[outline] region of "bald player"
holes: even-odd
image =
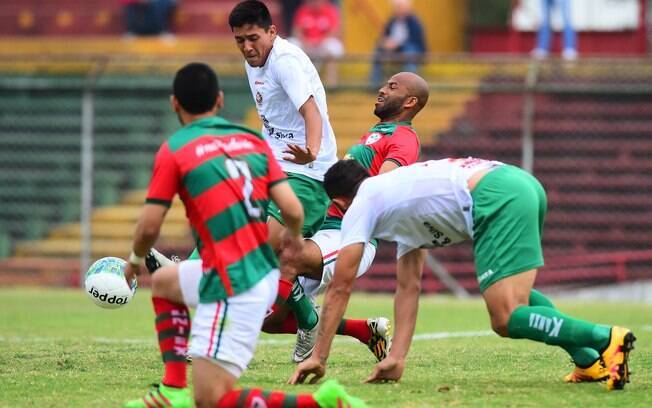
[[[410,72],[400,72],[391,77],[379,90],[373,113],[381,120],[360,138],[359,143],[351,147],[346,154],[345,159],[356,160],[373,176],[415,163],[419,157],[420,147],[419,139],[411,123],[413,119],[428,101],[429,91],[427,82],[418,75]],[[305,241],[304,249],[301,256],[302,266],[298,275],[305,294],[313,299],[332,279],[339,250],[341,222],[344,215],[342,209],[331,203],[327,211],[326,219],[319,231]],[[362,320],[342,319],[337,333],[354,337],[367,345],[378,361],[384,359],[391,343],[391,327],[388,319],[381,317]],[[278,309],[268,317],[263,327],[263,331],[276,333],[294,331],[292,324],[287,324],[287,310]],[[316,329],[299,337],[293,358],[296,363],[301,362],[310,356],[314,347],[317,331]],[[376,240],[365,243],[362,260],[357,271],[358,277],[364,274],[369,268],[375,256],[376,250]],[[281,329],[284,322],[286,330]]]

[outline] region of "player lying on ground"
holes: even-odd
[[[286,220],[287,228],[283,236],[285,259],[291,261],[303,246],[302,230],[303,210],[266,142],[254,132],[215,116],[224,103],[216,75],[207,65],[195,63],[184,67],[175,75],[171,104],[184,127],[169,138],[158,150],[145,205],[137,225],[131,254],[124,274],[128,282],[137,274],[144,257],[156,240],[172,199],[178,194],[183,202],[201,254],[201,260],[186,261],[164,267],[152,276],[152,295],[159,345],[165,368],[162,384],[153,388],[142,398],[128,402],[126,407],[191,407],[192,403],[187,387],[185,362],[190,326],[188,305],[196,306],[189,353],[194,359],[193,375],[194,397],[196,407],[243,407],[266,406],[313,407],[366,406],[361,401],[347,395],[337,383],[327,383],[314,394],[288,395],[282,392],[269,392],[258,389],[234,389],[235,384],[252,358],[265,314],[276,297],[279,274],[277,259],[267,242],[266,208],[270,199],[275,202]],[[201,275],[198,281],[188,280]]]
[[[342,243],[335,274],[326,291],[317,345],[311,358],[300,364],[290,381],[299,384],[312,374],[317,378],[323,376],[332,340],[340,318],[346,308],[357,269],[366,243],[373,237],[397,243],[397,287],[395,295],[395,333],[392,348],[387,358],[378,364],[366,381],[400,380],[415,326],[424,256],[424,248],[442,247],[473,239],[477,279],[489,313],[493,330],[501,336],[516,339],[524,338],[561,347],[571,355],[577,367],[569,379],[576,382],[607,379],[607,389],[622,389],[629,380],[628,357],[635,340],[633,333],[626,328],[594,324],[563,314],[542,294],[533,290],[537,269],[543,265],[541,238],[547,207],[545,191],[535,178],[519,168],[499,162],[469,158],[429,161],[402,168],[370,179],[366,170],[355,161],[340,161],[326,173],[324,185],[333,202],[346,212],[342,225]]]
[[[427,102],[429,94],[428,85],[424,79],[414,73],[403,72],[393,75],[379,90],[373,113],[381,120],[360,138],[359,144],[353,146],[348,150],[346,158],[355,160],[368,170],[371,176],[381,174],[417,162],[420,148],[419,138],[410,123]],[[313,301],[317,295],[330,281],[334,272],[341,238],[340,230],[343,213],[332,203],[328,209],[324,224],[316,234],[307,239],[301,257],[299,281],[305,292]],[[391,345],[389,320],[385,318],[362,320],[344,320],[338,325],[337,334],[352,334],[362,342],[368,346],[379,362],[385,358]],[[293,315],[284,308],[275,307],[275,311],[265,319],[262,331],[276,333],[294,333],[296,325]],[[294,362],[304,361],[313,351],[316,338],[316,330],[312,336],[300,338],[294,356]],[[362,276],[369,268],[376,254],[376,241],[366,243],[356,277]]]

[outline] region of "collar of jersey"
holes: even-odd
[[[201,119],[194,121],[187,125],[188,128],[193,127],[214,127],[218,126],[231,125],[231,123],[225,119],[219,116],[210,117]]]
[[[381,122],[373,126],[369,131],[371,132],[375,132],[387,134],[392,134],[398,126],[412,126],[411,121],[400,121],[398,122]]]

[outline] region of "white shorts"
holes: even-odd
[[[323,270],[321,282],[317,285],[313,279],[305,278],[299,280],[303,287],[306,294],[313,298],[323,291],[334,276],[336,260],[339,252],[341,240],[341,231],[337,229],[326,229],[320,230],[308,239],[312,240],[319,248],[322,254]],[[356,279],[368,271],[375,257],[376,251],[376,246],[367,241],[365,246],[360,264],[356,275]]]
[[[188,260],[180,262],[178,266],[178,274],[179,282],[185,305],[194,309],[199,303],[199,284],[203,274],[202,267],[202,259],[197,259],[195,260]]]
[[[253,356],[266,312],[271,307],[277,296],[279,272],[276,268],[257,284],[246,292],[215,303],[201,303],[197,305],[191,328],[189,355],[195,358],[204,358],[214,362],[238,379],[244,372]]]

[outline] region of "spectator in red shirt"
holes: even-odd
[[[334,59],[341,57],[343,53],[343,45],[339,38],[340,21],[338,8],[327,0],[306,0],[305,4],[299,7],[294,17],[293,26],[293,36],[290,40],[302,48],[311,58],[324,61],[326,73],[325,82],[332,86],[337,83],[337,73]]]

